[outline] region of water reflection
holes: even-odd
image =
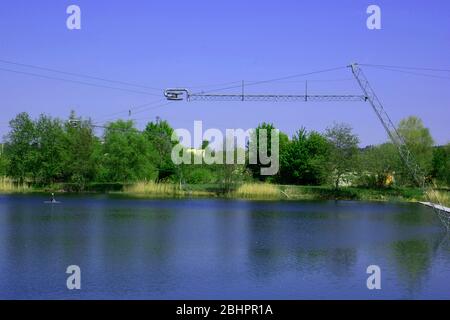
[[[414,239],[394,242],[391,244],[392,254],[394,258],[398,278],[407,291],[407,297],[413,298],[416,294],[416,292],[420,292],[430,276],[430,272],[432,269],[435,258],[439,253],[448,251],[449,247],[448,234],[443,233],[424,239]]]
[[[354,202],[258,202],[211,200],[146,200],[112,199],[105,196],[87,197],[66,197],[60,206],[44,205],[40,196],[0,196],[0,298],[140,298],[162,299],[233,298],[237,299],[308,298],[450,298],[450,291],[446,283],[450,273],[450,249],[447,241],[443,241],[441,228],[430,210],[414,204],[360,203]],[[379,264],[383,271],[383,290],[377,293],[369,292],[365,286],[367,265]],[[83,276],[83,290],[75,293],[66,291],[66,267],[73,264],[80,265]]]

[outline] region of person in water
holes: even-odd
[[[53,203],[57,202],[56,201],[54,193],[52,193],[51,196],[51,202]]]

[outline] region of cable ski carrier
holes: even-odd
[[[191,93],[187,88],[169,88],[164,91],[164,95],[168,101],[236,101],[259,102],[368,102],[374,111],[392,142],[395,146],[404,164],[416,183],[422,190],[429,201],[421,203],[432,208],[439,218],[446,230],[450,232],[450,208],[443,206],[432,182],[427,180],[424,173],[408,147],[404,139],[399,133],[370,84],[359,64],[354,63],[346,67],[342,67],[318,71],[276,79],[249,83],[248,86],[272,82],[285,79],[304,76],[336,70],[349,67],[363,94],[361,95],[308,95],[307,84],[304,95],[260,94],[246,94],[244,82],[239,86],[234,86],[216,90],[214,91],[237,88],[241,88],[242,92],[239,94],[216,94],[208,92],[198,93]]]

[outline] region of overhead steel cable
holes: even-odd
[[[393,68],[398,69],[417,70],[427,71],[442,72],[450,72],[450,69],[433,68],[419,67],[399,66],[392,65],[372,64],[360,64],[361,66],[376,67]]]
[[[139,114],[143,112],[155,110],[164,107],[173,103],[173,101],[170,101],[168,102],[154,106],[149,107],[134,113],[134,115],[137,114]],[[134,121],[134,122],[148,119],[150,118],[131,118],[129,119],[125,119],[127,120]],[[102,120],[102,122],[109,122],[117,120],[119,120],[122,118],[110,118],[108,119]],[[93,123],[96,124],[100,122],[101,121],[97,121]]]
[[[274,84],[298,83],[303,83],[307,82],[310,83],[335,82],[354,81],[354,79],[352,78],[341,78],[339,79],[309,79],[301,80],[283,81],[278,81]],[[254,81],[250,81],[247,83],[252,83],[256,81]]]
[[[422,73],[411,71],[397,69],[393,68],[385,67],[377,66],[379,67],[374,67],[381,70],[383,70],[407,74],[425,77],[433,78],[450,80],[450,77]]]
[[[133,107],[112,113],[108,114],[98,117],[94,123],[97,123],[106,118],[108,118],[108,119],[114,116],[126,113],[134,113],[135,110],[138,110],[151,105],[159,103],[164,101],[166,99],[160,99],[153,101]]]
[[[30,64],[20,63],[2,59],[0,61],[2,63],[13,65],[30,68],[46,71],[56,73],[74,76],[76,77],[87,78],[94,80],[96,80],[113,83],[119,84],[146,89],[147,89],[160,91],[164,89],[149,86],[140,84],[134,83],[118,80],[109,79],[101,77],[71,72],[59,70],[52,68],[44,67]]]
[[[139,114],[147,111],[154,110],[161,108],[170,104],[174,102],[170,101],[156,106],[152,106],[138,111],[133,114]]]
[[[268,83],[285,80],[311,75],[317,74],[334,71],[347,68],[347,66],[340,66],[342,67],[338,67],[320,70],[311,72],[298,74],[276,78],[265,80],[257,81],[245,84],[245,87],[258,85]],[[240,88],[243,86],[241,85],[237,85],[233,86],[230,86],[213,90],[198,92],[204,94],[204,93],[208,93],[222,91],[231,89]]]
[[[216,87],[230,85],[234,84],[241,83],[241,81],[231,81],[229,82],[225,82],[214,84],[201,85],[191,86],[186,86],[186,87],[191,89],[200,88],[205,88]]]
[[[0,71],[3,71],[13,73],[26,75],[47,79],[61,81],[89,86],[108,89],[117,90],[121,91],[141,94],[146,95],[155,96],[159,96],[161,95],[154,94],[147,92],[130,89],[115,87],[104,85],[85,82],[81,81],[62,78],[50,76],[34,73],[28,72],[9,69],[3,68],[0,67]]]

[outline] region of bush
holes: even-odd
[[[189,170],[186,170],[184,179],[186,184],[208,184],[214,182],[216,179],[213,172],[209,169],[201,166],[197,166],[193,165],[194,166],[190,166]]]

